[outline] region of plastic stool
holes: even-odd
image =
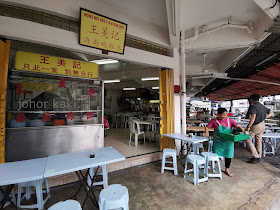
[[[208,152],[212,152],[213,145],[213,141],[211,139],[208,143]]]
[[[221,167],[220,162],[219,156],[217,154],[210,152],[204,152],[201,154],[205,159],[205,172],[208,177],[217,177],[221,179],[222,179]],[[209,173],[208,170],[208,166],[210,161],[211,163],[211,171],[214,172],[215,172],[216,168],[215,167],[215,162],[217,162],[218,166],[217,170],[218,170],[219,173]]]
[[[65,200],[67,201],[62,201],[57,203],[53,205],[49,208],[47,209],[50,210],[82,210],[81,206],[79,202],[75,200]]]
[[[166,148],[163,150],[162,161],[161,173],[164,173],[165,168],[167,170],[174,170],[174,175],[178,175],[177,163],[176,150],[174,149],[168,149]],[[166,161],[166,157],[168,156],[171,156],[173,160],[174,161]],[[173,164],[173,167],[167,167],[166,168],[165,163],[168,163]]]
[[[97,176],[102,176],[102,181],[98,182],[94,182],[92,186],[103,185],[103,189],[104,188],[108,187],[108,178],[107,165],[102,165],[101,168],[102,168],[102,172],[101,173],[97,173],[96,177]],[[91,185],[91,179],[90,177],[93,177],[95,175],[94,170],[94,168],[90,168],[89,172],[89,176],[88,175],[87,182],[90,187]]]
[[[202,152],[204,152],[204,148],[202,143],[195,143],[197,144],[192,144],[191,150],[191,154],[199,154],[199,149],[202,149]],[[196,148],[196,152],[195,150]]]
[[[199,185],[199,183],[203,182],[208,181],[208,178],[205,172],[202,172],[199,167],[203,166],[201,165],[205,166],[205,160],[202,156],[198,155],[188,155],[186,161],[184,172],[184,178],[187,178],[193,182],[194,182],[194,185]],[[187,169],[187,164],[189,163],[193,164],[193,168],[191,169]],[[187,173],[193,172],[194,176],[192,177]],[[199,178],[199,174],[202,174],[203,176],[203,178]],[[208,167],[203,167],[206,168]]]
[[[129,206],[128,204],[129,200],[129,196],[128,191],[126,187],[119,184],[112,184],[114,185],[109,185],[107,188],[102,190],[99,196],[99,206],[100,210],[104,210],[121,208],[124,210],[129,210]]]
[[[41,179],[39,180],[21,183],[18,184],[18,188],[17,205],[18,208],[26,208],[30,209],[37,208],[40,210],[44,208],[43,207],[46,202],[50,197],[49,187],[48,185],[48,181],[45,177],[45,179]],[[31,198],[31,194],[36,194],[37,199],[37,203],[36,204],[28,205],[21,205],[20,203],[24,198],[27,200],[29,200]],[[26,189],[25,195],[21,196],[21,188],[23,187],[27,188]],[[46,190],[42,190],[42,186],[43,182],[45,182],[46,188]],[[47,195],[45,199],[43,199],[43,193],[46,193]],[[31,187],[34,186],[35,186],[35,191],[31,191]]]

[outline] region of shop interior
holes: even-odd
[[[67,78],[67,88],[57,88],[60,83],[60,78],[52,75],[38,74],[33,74],[26,72],[11,71],[8,82],[9,86],[9,99],[7,103],[7,128],[35,127],[50,126],[62,126],[88,124],[100,124],[104,123],[105,130],[104,135],[104,146],[112,146],[126,157],[130,157],[159,151],[160,127],[159,84],[159,67],[155,67],[111,59],[106,59],[99,57],[40,45],[17,41],[12,41],[11,50],[10,63],[9,68],[14,69],[14,59],[16,51],[22,51],[78,60],[97,63],[99,70],[99,78],[103,83],[98,80],[91,81],[86,79],[82,81],[71,77]],[[17,96],[16,84],[20,84],[24,87],[25,93]],[[26,120],[23,122],[16,121],[16,116],[20,113],[25,113]],[[95,89],[94,97],[87,97],[87,91],[89,87]],[[46,111],[50,113],[51,117],[50,121],[43,121],[43,115]],[[93,115],[89,120],[87,117],[88,110],[92,111]],[[67,116],[69,112],[73,113],[73,120],[69,120]],[[72,101],[74,105],[68,106],[64,105]],[[43,101],[48,103],[38,105],[37,103]],[[138,138],[138,145],[136,145],[135,138]]]

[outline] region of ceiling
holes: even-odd
[[[272,34],[267,38],[257,47],[252,50],[248,53],[242,58],[233,66],[229,68],[226,72],[229,77],[238,78],[244,78],[251,79],[259,81],[268,81],[272,82],[279,83],[280,75],[279,61],[280,57],[280,34]],[[247,98],[254,92],[258,93],[262,96],[280,94],[280,86],[275,85],[263,84],[259,82],[237,81],[233,80],[215,79],[214,81],[202,90],[202,94],[212,99],[219,100],[228,100],[240,98]]]
[[[181,1],[180,24],[180,30],[189,30],[197,26],[207,25],[212,28],[212,27],[216,27],[219,25],[227,23],[227,18],[231,16],[232,18],[232,22],[242,24],[251,20],[255,22],[259,19],[259,15],[263,12],[256,4],[253,0],[214,0],[208,1],[186,0]]]
[[[129,16],[133,16],[137,18],[146,22],[148,22],[158,26],[168,31],[168,27],[166,13],[166,4],[164,0],[140,0],[142,1],[136,0],[123,0],[119,1],[113,0],[98,0],[104,3],[108,4],[116,8],[129,15]]]

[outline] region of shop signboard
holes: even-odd
[[[95,48],[103,50],[117,53],[124,54],[124,50],[125,42],[126,38],[127,24],[121,22],[104,16],[98,14],[81,8],[80,13],[80,43],[81,45]]]
[[[15,68],[18,70],[29,71],[33,72],[46,73],[58,75],[87,78],[96,79],[98,78],[98,65],[94,63],[87,62],[58,57],[32,53],[20,51],[17,51],[16,54]]]

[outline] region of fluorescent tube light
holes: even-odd
[[[110,59],[103,59],[99,60],[94,60],[89,62],[95,63],[100,65],[105,64],[118,63],[119,61],[118,60]]]
[[[148,77],[144,78],[141,78],[142,81],[155,80],[159,80],[159,77]]]
[[[114,79],[116,80],[104,80],[104,83],[116,83],[121,81],[118,79]]]
[[[123,90],[136,90],[136,88],[123,88]]]
[[[153,90],[158,89],[159,89],[159,87],[152,87],[152,89],[155,89]]]

